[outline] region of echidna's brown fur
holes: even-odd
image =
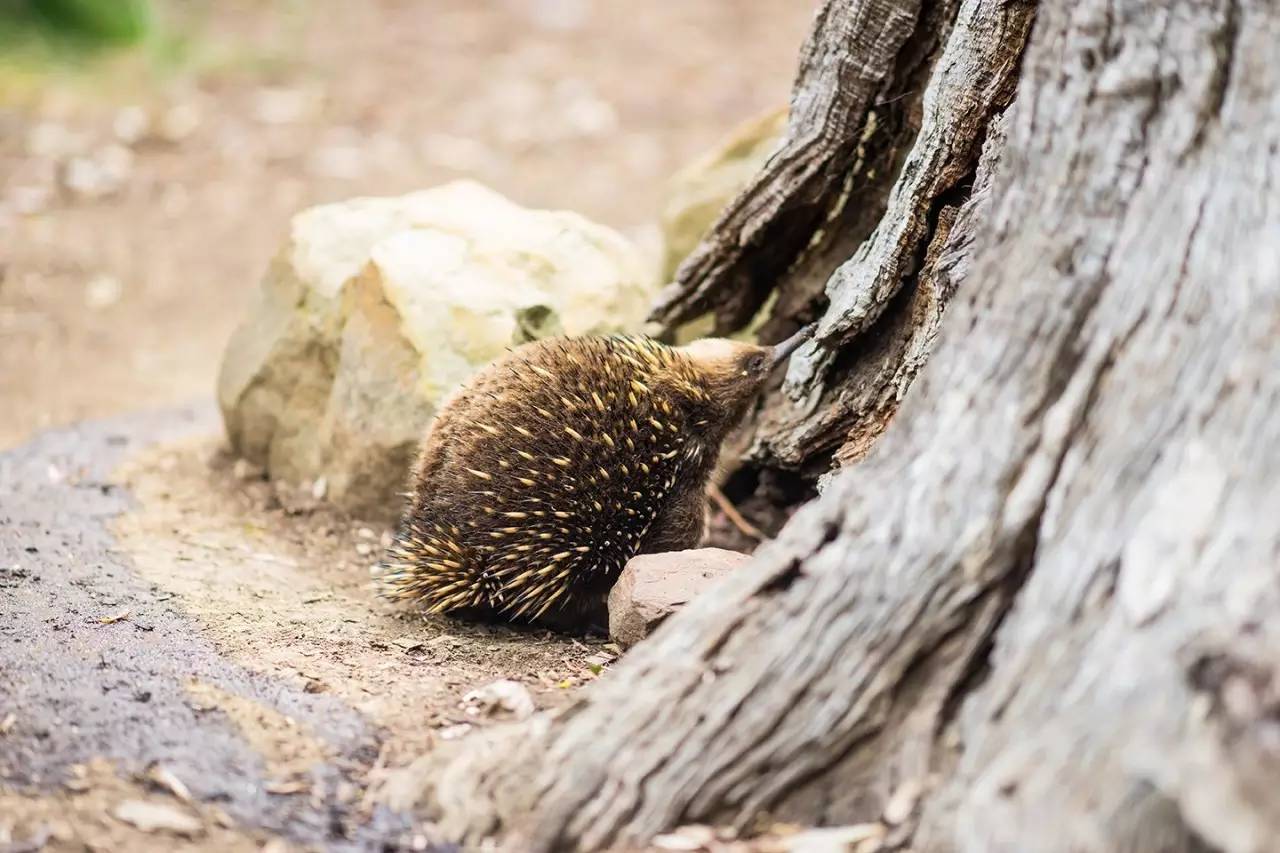
[[[772,348],[721,340],[703,341],[677,350],[643,337],[593,337],[542,341],[524,345],[481,371],[442,406],[423,444],[412,479],[412,497],[396,539],[382,565],[380,580],[384,596],[422,603],[428,611],[494,615],[518,621],[553,621],[561,625],[597,617],[607,590],[634,554],[693,547],[701,534],[706,484],[724,437],[742,417],[776,360]]]

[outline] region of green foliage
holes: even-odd
[[[150,9],[147,0],[26,0],[34,16],[61,32],[107,43],[126,44],[136,42],[145,35],[150,21]]]
[[[52,50],[61,53],[74,53],[101,46],[124,46],[139,42],[148,32],[151,22],[150,0],[0,0],[0,43],[9,47]]]

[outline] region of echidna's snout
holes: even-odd
[[[814,322],[804,327],[785,340],[775,345],[772,349],[770,360],[773,368],[784,362],[806,341],[810,338],[816,329],[818,323]]]

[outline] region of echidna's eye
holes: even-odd
[[[759,372],[765,368],[765,357],[761,354],[757,354],[750,357],[747,362],[747,371],[754,373]]]

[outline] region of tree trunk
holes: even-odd
[[[867,375],[908,377],[930,348],[918,321],[883,327],[893,310],[940,314],[938,295],[959,294],[943,320],[936,348],[883,436],[735,575],[670,620],[566,712],[434,756],[432,803],[445,828],[468,840],[501,832],[520,850],[597,849],[642,841],[684,822],[723,822],[746,828],[763,816],[818,825],[885,819],[890,848],[923,851],[1270,851],[1280,836],[1280,403],[1280,10],[1268,0],[1168,4],[1149,0],[1054,0],[1041,6],[1001,142],[962,115],[994,115],[1017,49],[1031,11],[1016,3],[964,0],[948,23],[923,101],[923,123],[886,200],[884,219],[831,279],[820,339],[788,376],[788,394],[847,414]],[[919,31],[875,0],[827,3],[805,53],[797,100],[810,74],[883,76]],[[760,259],[775,252],[767,227],[696,255],[662,309],[670,320],[713,306],[732,326],[758,302]],[[771,427],[756,434],[778,459],[827,433],[800,417],[791,432]],[[860,101],[843,97],[799,120],[844,128]],[[785,192],[758,214],[812,229],[819,218],[793,212]],[[968,199],[955,196],[985,134],[988,152]],[[750,215],[740,198],[717,232]],[[803,191],[828,201],[836,181]],[[789,162],[785,146],[760,181]]]

